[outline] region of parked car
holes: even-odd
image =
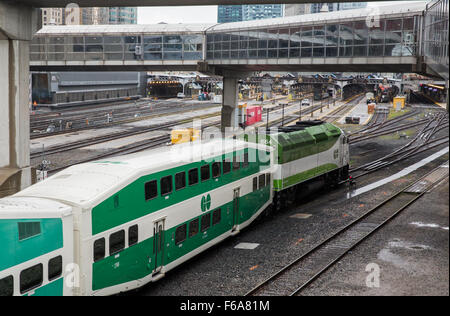
[[[185,98],[185,94],[181,92],[180,91],[177,95],[177,98]]]
[[[303,99],[301,102],[301,106],[310,106],[310,100],[308,99]]]

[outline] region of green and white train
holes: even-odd
[[[339,128],[327,123],[301,123],[295,128],[262,137],[257,135],[245,135],[243,140],[224,139],[201,143],[182,144],[111,159],[73,166],[10,197],[0,200],[0,243],[2,248],[0,260],[0,296],[23,295],[109,295],[137,288],[160,279],[170,270],[225,239],[238,233],[264,212],[280,210],[285,199],[290,199],[313,183],[336,183],[348,175],[348,145],[345,136]]]

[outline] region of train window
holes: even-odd
[[[213,212],[212,223],[213,226],[217,224],[221,221],[221,210],[220,208],[218,209]]]
[[[157,182],[158,181],[155,180],[145,183],[145,197],[146,201],[156,198],[158,195]]]
[[[266,175],[266,185],[270,185],[271,181],[271,175],[272,174],[268,173]]]
[[[104,258],[105,256],[105,238],[103,238],[96,240],[94,243],[94,262],[96,262]]]
[[[205,181],[209,179],[210,179],[210,167],[209,165],[205,165],[201,167],[201,181]]]
[[[175,175],[175,189],[178,190],[182,189],[186,187],[186,173],[184,172],[180,172]]]
[[[50,281],[55,279],[61,276],[62,274],[63,261],[62,256],[59,256],[49,260],[48,267],[48,280]]]
[[[116,254],[117,253],[123,250],[125,246],[125,232],[126,231],[122,230],[117,232],[110,235],[109,243],[110,243],[109,251],[110,255]]]
[[[181,243],[186,240],[186,236],[187,228],[186,224],[180,226],[176,229],[175,236],[175,244],[177,245]]]
[[[20,274],[20,290],[22,294],[40,286],[42,284],[43,280],[43,266],[42,264],[38,264],[22,271]]]
[[[232,168],[233,166],[233,171],[236,170],[238,170],[240,167],[240,158],[239,156],[235,156],[233,157],[233,161]]]
[[[172,176],[167,176],[162,178],[161,179],[161,195],[163,196],[168,194],[172,192]]]
[[[212,165],[212,174],[213,178],[216,178],[220,176],[221,172],[221,163],[219,162],[214,162]]]
[[[265,188],[265,175],[263,174],[264,175],[260,175],[259,178],[259,187],[261,190],[264,186]]]
[[[258,177],[254,177],[253,180],[253,192],[257,190],[258,188]]]
[[[198,218],[190,222],[189,227],[189,237],[192,237],[196,235],[199,231],[199,220]]]
[[[244,168],[249,166],[249,154],[247,153],[244,154],[243,162],[243,166]]]
[[[226,174],[230,172],[231,170],[231,163],[230,159],[227,159],[223,160],[223,174]]]
[[[138,240],[138,225],[134,225],[130,227],[128,233],[128,246],[131,246],[137,244]]]
[[[13,276],[9,276],[2,279],[0,279],[0,297],[13,296],[14,292],[14,280]]]
[[[194,169],[189,170],[188,175],[189,186],[193,185],[197,184],[199,180],[198,175],[198,169],[196,168]]]
[[[207,230],[210,226],[211,218],[211,213],[210,213],[203,215],[203,217],[201,219],[201,231],[203,232]]]
[[[19,237],[19,241],[36,236],[40,234],[41,232],[40,222],[19,222],[18,225]]]

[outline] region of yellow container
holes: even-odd
[[[195,141],[199,139],[200,139],[200,131],[192,128],[190,128],[186,129],[172,130],[171,135],[171,143],[174,144],[178,144]]]
[[[399,110],[403,109],[405,106],[406,101],[406,97],[404,96],[397,96],[393,98],[393,105],[394,109]]]

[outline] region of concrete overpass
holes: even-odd
[[[324,71],[339,72],[348,71],[371,72],[417,72],[421,19],[425,6],[424,2],[407,6],[399,5],[382,7],[376,11],[376,17],[371,21],[372,8],[296,16],[265,20],[218,24],[183,24],[83,26],[53,26],[42,28],[31,43],[31,69],[37,71],[65,71],[146,70],[150,71],[171,70],[202,71],[220,75],[224,72],[285,71]]]

